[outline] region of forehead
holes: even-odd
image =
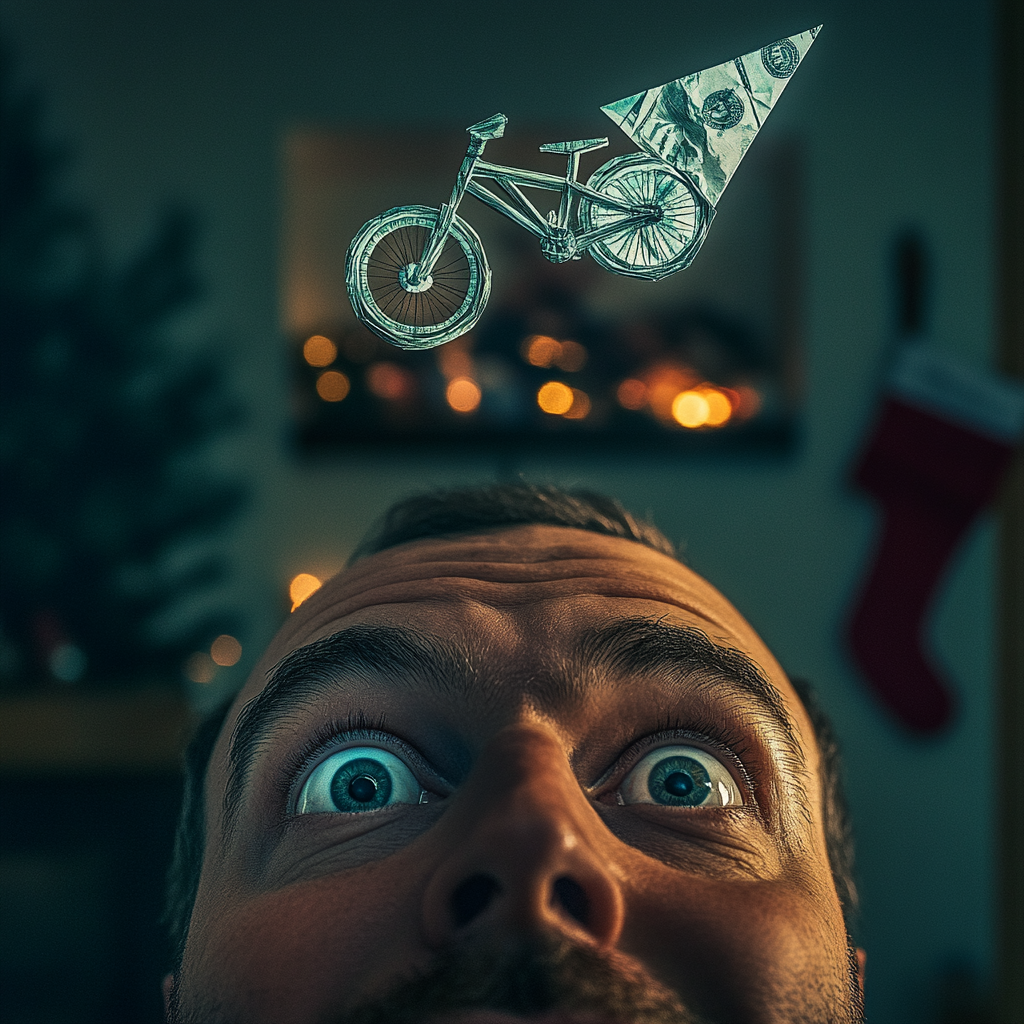
[[[223,793],[227,778],[227,749],[240,709],[266,687],[276,665],[293,652],[354,625],[403,626],[454,643],[478,663],[488,663],[511,690],[535,666],[572,652],[583,632],[626,618],[642,617],[701,630],[713,643],[747,654],[780,697],[793,724],[811,781],[817,773],[818,753],[811,722],[787,677],[763,641],[729,601],[703,578],[674,559],[634,541],[568,528],[530,525],[471,535],[413,541],[369,557],[331,579],[288,618],[233,704],[215,751],[207,781],[208,795]],[[210,800],[211,815],[220,800]]]
[[[792,706],[799,705],[782,669],[755,631],[724,596],[699,575],[672,558],[630,540],[557,526],[527,525],[470,535],[413,541],[366,558],[327,582],[288,619],[253,673],[240,698],[249,699],[262,689],[273,666],[293,651],[350,625],[369,622],[416,626],[498,657],[507,657],[512,649],[525,651],[569,645],[584,629],[618,617],[644,615],[702,629],[716,643],[734,648],[751,657]]]

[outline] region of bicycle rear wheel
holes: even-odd
[[[465,334],[477,323],[489,297],[490,271],[481,242],[471,226],[457,215],[429,278],[417,287],[410,286],[405,275],[418,262],[438,216],[438,209],[423,206],[396,207],[367,222],[353,238],[346,257],[346,284],[352,307],[358,318],[377,335],[400,348],[420,350],[432,348]]]
[[[652,280],[658,280],[688,266],[696,254],[706,235],[714,210],[689,182],[663,162],[640,152],[612,159],[600,167],[588,181],[588,187],[618,201],[637,206],[656,206],[661,212],[660,219],[647,223],[633,224],[592,244],[589,251],[594,260],[605,269],[618,274]],[[607,226],[630,216],[585,197],[579,203],[578,220],[583,231]]]

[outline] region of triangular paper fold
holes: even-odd
[[[687,175],[714,208],[756,134],[815,39],[821,25],[716,66],[603,106],[602,109],[639,147]]]

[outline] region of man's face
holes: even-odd
[[[470,536],[412,542],[368,558],[329,582],[289,619],[236,702],[212,757],[207,784],[207,849],[176,994],[179,1020],[326,1024],[339,1020],[569,1021],[850,1021],[859,1015],[842,914],[829,866],[821,819],[817,748],[804,710],[775,659],[737,611],[703,579],[673,560],[634,542],[560,527],[527,526]]]

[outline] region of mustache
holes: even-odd
[[[433,1017],[473,1010],[491,1010],[527,1016],[556,1012],[617,1024],[704,1024],[704,1020],[685,1008],[678,997],[635,963],[617,954],[609,954],[564,940],[536,938],[498,946],[464,945],[442,955],[428,972],[400,983],[388,992],[322,1024],[427,1024]]]

